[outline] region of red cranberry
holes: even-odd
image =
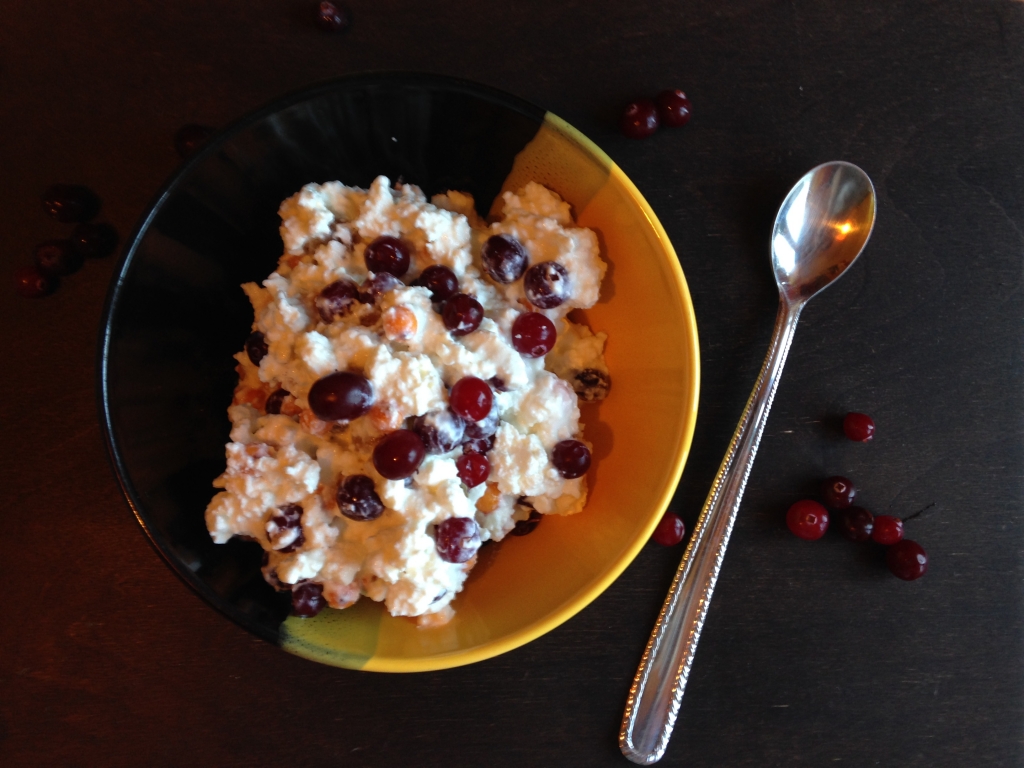
[[[893,516],[885,515],[879,515],[874,518],[874,528],[871,535],[872,540],[879,544],[886,546],[894,545],[903,539],[903,523],[901,519]]]
[[[45,273],[35,265],[18,268],[15,272],[15,288],[20,295],[31,298],[37,298],[45,296],[53,292],[57,286],[57,278]]]
[[[339,33],[345,31],[351,26],[351,15],[348,9],[338,3],[326,1],[317,3],[316,12],[316,24],[327,32]]]
[[[656,98],[659,118],[661,123],[673,127],[680,127],[689,122],[691,115],[691,102],[682,90],[675,89],[661,91]]]
[[[326,599],[322,596],[323,588],[321,584],[307,582],[295,586],[292,590],[292,614],[302,618],[310,618],[315,616],[325,608],[327,604]]]
[[[528,312],[518,316],[514,322],[511,329],[512,346],[524,356],[532,358],[543,357],[555,346],[557,334],[555,327],[552,321],[542,314],[535,312]]]
[[[847,478],[840,476],[834,476],[826,479],[823,484],[822,493],[825,503],[833,509],[845,509],[851,506],[856,495],[856,490],[852,482]]]
[[[374,401],[373,387],[370,381],[360,374],[351,372],[337,372],[317,380],[310,389],[308,396],[309,407],[317,417],[325,421],[350,421],[368,412]]]
[[[174,137],[174,146],[177,153],[182,159],[187,158],[199,149],[215,132],[213,128],[197,124],[186,124],[177,131]]]
[[[490,414],[493,403],[493,394],[488,384],[480,378],[470,376],[462,378],[452,387],[449,399],[451,409],[460,416],[469,421],[476,422],[485,418]]]
[[[472,488],[484,482],[489,476],[491,469],[490,463],[486,457],[476,453],[465,453],[456,459],[457,475],[467,487]]]
[[[530,511],[529,516],[526,520],[520,520],[516,522],[513,528],[510,532],[511,535],[519,536],[523,536],[527,535],[535,530],[542,518],[542,515],[534,509]]]
[[[652,535],[653,540],[660,545],[668,547],[673,546],[681,542],[685,535],[685,525],[682,519],[677,515],[671,512],[666,512]]]
[[[411,261],[411,250],[409,245],[399,238],[385,235],[378,237],[367,246],[364,252],[364,260],[369,271],[376,273],[385,272],[399,278],[408,271]]]
[[[864,542],[871,538],[874,527],[874,517],[868,510],[858,507],[851,507],[840,513],[839,518],[840,531],[845,538],[857,542]]]
[[[367,521],[379,518],[384,510],[384,505],[376,492],[374,482],[370,477],[363,475],[354,475],[345,479],[336,492],[336,500],[341,514],[347,518],[357,521]]]
[[[277,514],[272,516],[267,522],[265,528],[271,547],[275,550],[282,553],[289,553],[295,551],[305,543],[304,534],[301,523],[303,508],[297,504],[288,504],[279,507]]]
[[[474,453],[484,455],[493,449],[495,440],[494,435],[484,437],[465,439],[462,445],[463,453]]]
[[[458,293],[459,285],[456,275],[450,268],[442,265],[430,265],[413,281],[413,285],[425,287],[431,291],[431,300],[435,302],[445,301]]]
[[[468,421],[465,425],[464,438],[467,440],[473,440],[490,437],[494,435],[498,428],[500,420],[499,410],[495,401],[488,414],[482,419],[475,421]]]
[[[292,393],[282,388],[280,388],[268,396],[265,407],[266,414],[275,415],[280,414],[284,399]]]
[[[815,540],[820,539],[828,528],[829,518],[827,510],[820,503],[810,500],[801,500],[792,505],[787,512],[786,521],[789,528],[794,535],[806,540]]]
[[[552,452],[552,463],[562,476],[567,479],[574,479],[583,476],[591,466],[591,454],[589,448],[581,442],[574,440],[565,440],[556,444]]]
[[[903,540],[888,548],[886,555],[886,561],[891,572],[900,579],[910,581],[921,577],[927,572],[928,564],[928,558],[926,552],[917,542],[910,540]]]
[[[461,336],[466,335],[476,330],[482,321],[484,314],[482,306],[475,298],[465,294],[457,294],[446,301],[442,313],[442,317],[446,328],[455,336]]]
[[[258,366],[263,358],[268,354],[269,349],[263,333],[259,331],[254,331],[246,340],[244,345],[247,355],[252,363]]]
[[[83,264],[82,256],[75,251],[70,240],[47,240],[36,246],[33,253],[33,260],[36,266],[44,273],[51,276],[65,276],[76,272]]]
[[[450,563],[463,563],[469,561],[477,552],[481,543],[479,528],[476,522],[472,518],[458,517],[451,517],[439,524],[436,529],[436,546],[440,559]]]
[[[358,297],[359,301],[365,304],[373,304],[384,294],[404,285],[403,282],[393,275],[387,272],[381,272],[371,276],[362,286]]]
[[[446,409],[427,413],[416,418],[411,429],[422,439],[428,454],[442,454],[450,451],[460,444],[464,436],[465,422],[461,417],[450,410]]]
[[[501,377],[495,376],[488,379],[488,382],[494,390],[501,392],[505,392],[509,391],[505,381]]]
[[[644,139],[654,134],[659,126],[658,112],[654,103],[648,99],[642,99],[628,104],[620,120],[620,129],[625,136],[632,139]]]
[[[55,184],[46,189],[42,198],[42,204],[47,214],[63,223],[76,223],[90,220],[98,213],[101,205],[99,198],[90,190],[83,185]]]
[[[85,258],[103,258],[115,252],[118,241],[118,235],[116,229],[108,223],[87,222],[77,225],[70,236],[73,247],[78,254]]]
[[[317,296],[314,302],[321,319],[327,324],[349,313],[358,300],[359,288],[353,281],[346,279],[341,279],[330,284],[323,288]]]
[[[374,448],[372,459],[375,467],[382,476],[390,480],[397,480],[409,477],[417,471],[426,455],[426,448],[421,438],[414,431],[402,429],[390,433],[381,439]]]
[[[567,271],[561,264],[551,261],[534,264],[526,273],[524,279],[524,290],[527,298],[531,304],[542,309],[550,309],[560,305],[570,297],[569,279]]]
[[[509,284],[520,278],[526,270],[528,263],[528,256],[522,245],[515,237],[505,234],[499,234],[490,237],[484,244],[481,251],[481,259],[485,270],[498,283]]]
[[[851,440],[861,442],[867,442],[873,438],[875,430],[875,425],[873,419],[866,414],[854,412],[850,412],[845,417],[843,423],[843,429],[846,436]]]

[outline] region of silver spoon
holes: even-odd
[[[778,211],[772,235],[772,264],[781,300],[769,352],[705,503],[650,638],[630,690],[619,737],[620,750],[633,763],[652,764],[663,756],[674,726],[700,634],[729,539],[803,305],[843,274],[861,253],[872,231],[876,209],[874,186],[863,170],[847,162],[835,161],[811,169],[791,190]]]

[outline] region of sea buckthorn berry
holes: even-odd
[[[103,258],[113,253],[116,249],[119,238],[116,229],[108,223],[102,222],[88,222],[77,225],[72,232],[70,239],[74,249],[82,258]]]
[[[404,342],[413,339],[416,335],[418,324],[415,313],[407,307],[397,305],[391,307],[383,313],[382,318],[383,329],[386,337],[393,342]]]
[[[659,127],[659,120],[658,111],[654,103],[648,99],[641,99],[627,105],[620,119],[620,129],[625,136],[634,139],[642,139],[653,135]]]
[[[323,30],[334,33],[345,32],[351,26],[351,13],[341,4],[326,0],[317,4],[315,17],[317,25]]]
[[[416,418],[412,428],[420,437],[424,444],[428,454],[441,454],[451,451],[462,442],[465,428],[465,423],[463,418],[448,409],[426,413]]]
[[[259,331],[255,331],[247,338],[244,346],[248,357],[253,364],[258,366],[263,358],[268,354],[269,349],[263,333]]]
[[[464,563],[470,560],[477,552],[481,544],[479,527],[473,519],[464,517],[450,517],[439,524],[436,529],[436,546],[439,557],[443,560],[450,563]]]
[[[356,521],[367,521],[379,518],[384,510],[384,506],[379,496],[376,492],[374,482],[370,477],[363,475],[348,476],[339,486],[336,493],[336,500],[340,513],[347,518]]]
[[[364,252],[364,259],[368,270],[375,273],[385,272],[399,278],[407,272],[411,263],[411,249],[408,243],[396,237],[384,235],[376,238],[366,248]]]
[[[486,481],[491,471],[490,463],[486,457],[475,453],[465,453],[456,459],[456,467],[458,476],[467,487],[472,488]]]
[[[278,512],[267,521],[265,528],[268,539],[272,549],[282,553],[289,553],[295,551],[305,543],[301,520],[303,513],[303,508],[297,504],[287,504],[279,507]]]
[[[428,267],[413,281],[412,285],[425,287],[431,291],[431,301],[436,302],[445,301],[458,293],[459,286],[458,279],[453,271],[449,267],[434,264]]]
[[[874,526],[871,536],[872,540],[877,543],[886,546],[894,545],[903,539],[903,523],[900,518],[888,515],[879,515],[874,518]]]
[[[42,204],[47,214],[63,223],[73,223],[84,222],[94,218],[99,211],[101,204],[99,198],[89,189],[83,185],[61,184],[54,184],[47,188],[42,197]]]
[[[484,314],[482,305],[474,298],[466,294],[456,294],[446,301],[442,312],[442,316],[445,327],[455,336],[463,336],[475,331],[481,324]]]
[[[213,128],[197,124],[186,124],[177,131],[174,137],[174,146],[177,153],[182,159],[187,158],[199,149],[215,132]]]
[[[282,406],[286,397],[288,397],[291,393],[283,388],[279,388],[268,396],[265,406],[265,410],[267,414],[274,415],[280,414]]]
[[[317,583],[307,582],[292,587],[292,614],[302,618],[310,618],[316,616],[327,604],[323,596],[323,586]]]
[[[383,295],[405,284],[393,275],[387,272],[381,272],[371,276],[367,281],[363,283],[358,296],[359,301],[365,304],[373,304]]]
[[[894,575],[901,579],[909,581],[919,578],[927,572],[928,566],[928,558],[924,549],[918,543],[911,540],[903,540],[888,548],[886,555],[887,566]]]
[[[484,244],[481,250],[481,260],[486,271],[497,283],[509,284],[522,277],[528,265],[528,256],[523,246],[515,237],[505,234],[498,234],[490,237]]]
[[[861,442],[867,442],[873,438],[875,431],[875,424],[872,418],[866,414],[854,412],[850,412],[845,417],[843,423],[843,429],[846,436],[851,440]]]
[[[426,448],[422,439],[412,430],[400,429],[386,435],[375,446],[372,457],[374,466],[381,475],[390,480],[397,480],[411,477],[418,469],[426,455]]]
[[[45,296],[53,292],[57,285],[57,279],[41,270],[35,265],[22,267],[15,271],[14,277],[16,290],[20,295],[30,298],[37,298]]]
[[[488,482],[484,492],[476,502],[476,509],[486,514],[493,512],[500,506],[501,493],[496,482]]]
[[[75,272],[83,265],[83,257],[75,251],[70,240],[61,240],[55,239],[45,241],[37,245],[33,252],[33,260],[36,266],[44,273],[51,276],[66,276]]]
[[[357,302],[359,298],[359,288],[352,280],[342,279],[331,283],[322,289],[313,302],[321,318],[326,323],[331,323],[349,313]]]
[[[592,402],[602,400],[607,397],[610,390],[610,378],[607,372],[591,368],[582,370],[575,375],[572,382],[573,388],[580,400],[586,402]]]
[[[874,516],[868,510],[858,507],[850,507],[839,514],[839,525],[842,535],[849,540],[857,542],[863,542],[870,539],[874,528]]]
[[[671,512],[666,512],[653,533],[651,538],[657,543],[665,547],[673,546],[681,542],[685,535],[685,525],[682,519],[677,515]]]
[[[477,422],[485,418],[490,414],[493,403],[493,394],[488,384],[480,378],[470,376],[460,379],[451,389],[449,400],[451,409],[457,414],[468,421]]]
[[[555,346],[557,335],[556,329],[552,321],[542,314],[535,312],[529,312],[519,315],[513,323],[511,330],[512,346],[521,354],[527,357],[534,358],[545,356]]]
[[[374,396],[372,384],[365,376],[351,372],[336,372],[317,380],[310,389],[308,396],[309,405],[316,417],[324,421],[349,421],[365,414],[373,404]]]
[[[821,538],[827,530],[829,522],[829,514],[823,505],[811,500],[802,500],[793,504],[787,512],[786,519],[787,525],[792,533],[798,537],[807,540],[816,540]]]
[[[563,440],[555,445],[552,452],[552,463],[562,476],[567,479],[574,479],[583,476],[591,466],[591,453],[588,447],[580,441],[574,440]]]
[[[689,122],[691,115],[691,104],[684,92],[678,89],[662,90],[656,98],[658,114],[661,124],[673,127],[680,127]]]
[[[570,288],[568,272],[561,264],[553,261],[536,263],[528,269],[524,278],[524,290],[528,301],[536,307],[543,309],[550,309],[560,305],[570,297]]]
[[[852,505],[856,495],[856,490],[852,482],[847,478],[840,476],[835,476],[825,479],[822,488],[822,494],[826,505],[834,509],[846,509]]]

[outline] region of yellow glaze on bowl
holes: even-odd
[[[670,501],[688,454],[696,417],[699,387],[699,357],[695,317],[683,273],[663,227],[638,190],[604,152],[564,121],[549,113],[537,134],[517,156],[503,189],[517,189],[532,179],[554,190],[572,205],[578,224],[596,231],[609,268],[598,304],[581,315],[593,330],[608,332],[606,358],[613,382],[609,397],[598,405],[581,405],[586,438],[594,444],[594,463],[588,475],[591,496],[583,513],[569,517],[545,517],[534,533],[484,547],[462,593],[455,599],[456,616],[446,627],[419,629],[412,620],[392,617],[367,598],[345,611],[326,610],[313,619],[288,618],[282,627],[284,649],[327,665],[384,672],[428,671],[473,663],[508,651],[537,638],[570,618],[601,594],[624,570],[648,540]]]

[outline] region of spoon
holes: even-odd
[[[619,747],[629,760],[638,764],[653,764],[663,756],[676,721],[696,647],[732,529],[802,309],[808,301],[840,277],[862,252],[874,225],[876,206],[874,186],[863,170],[849,163],[837,161],[817,166],[800,179],[782,202],[773,227],[771,249],[773,270],[781,298],[769,352],[694,529],[631,686],[619,736]]]

